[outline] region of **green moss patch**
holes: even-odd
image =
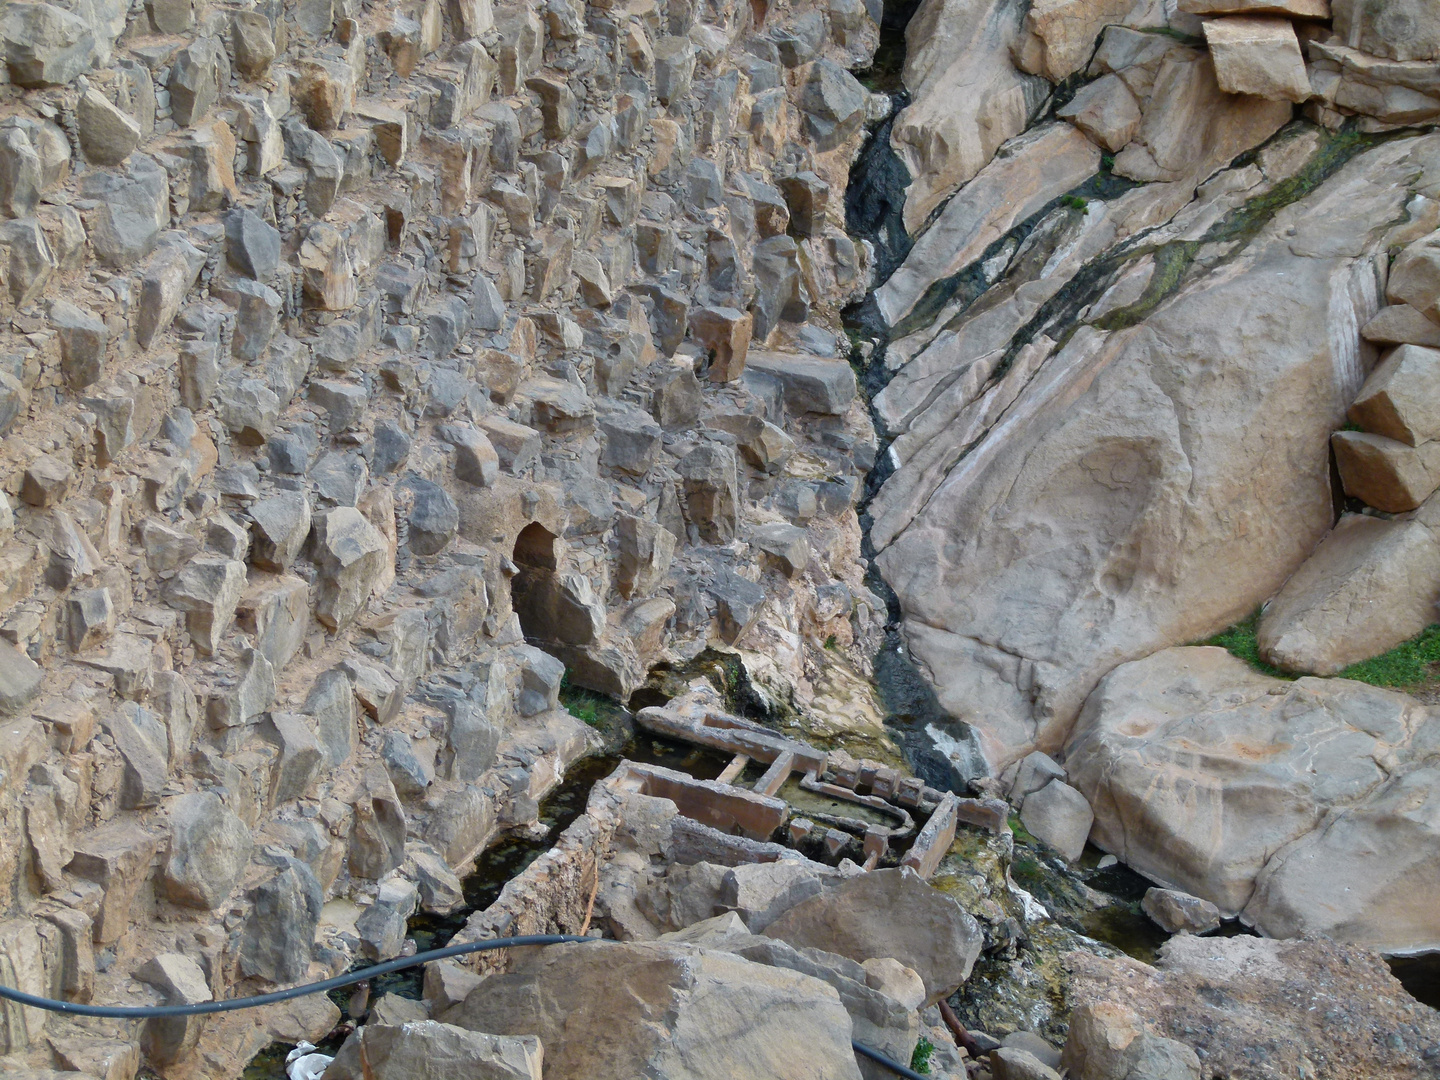
[[[1435,624],[1416,637],[1382,654],[1347,667],[1333,677],[1353,680],[1380,687],[1414,691],[1440,690],[1440,624]],[[1277,678],[1292,680],[1300,676],[1276,668],[1264,662],[1258,650],[1257,627],[1260,614],[1258,610],[1244,620],[1199,644],[1224,648],[1260,673]]]

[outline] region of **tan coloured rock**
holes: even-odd
[[[1245,94],[1278,101],[1303,102],[1311,96],[1311,85],[1293,23],[1282,18],[1230,17],[1208,20],[1204,23],[1204,34],[1209,47],[1220,89],[1230,94]]]
[[[794,946],[833,952],[861,963],[871,958],[890,957],[915,970],[924,983],[929,1004],[954,992],[968,977],[982,945],[979,925],[953,898],[927,884],[916,872],[903,867],[873,871],[850,879],[792,907],[766,926],[763,934]]]
[[[1440,58],[1440,9],[1430,0],[1332,0],[1335,36],[1345,45],[1372,55],[1398,61],[1431,60]]]
[[[1331,15],[1330,0],[1179,0],[1178,9],[1185,14],[1205,15],[1274,15],[1305,19],[1329,19]]]
[[[1382,345],[1395,345],[1408,344],[1440,349],[1440,323],[1433,322],[1408,304],[1402,303],[1385,307],[1363,327],[1361,333],[1366,340]]]
[[[1045,124],[1022,135],[1007,146],[1005,154],[986,167],[944,210],[917,242],[903,264],[875,294],[882,315],[892,327],[900,323],[935,281],[948,276],[977,260],[985,250],[1016,223],[1093,175],[1101,165],[1099,148],[1067,124]]]
[[[1093,54],[1096,40],[1107,25],[1122,22],[1137,5],[1136,0],[1034,0],[1026,13],[1025,32],[1012,49],[1018,67],[1023,71],[1043,76],[1053,82],[1061,82],[1085,67]]]
[[[1390,951],[1432,948],[1440,941],[1440,924],[1418,898],[1440,888],[1440,801],[1434,768],[1425,762],[1440,736],[1440,719],[1407,695],[1346,680],[1303,678],[1292,683],[1259,674],[1222,649],[1177,647],[1115,669],[1090,697],[1065,752],[1071,782],[1088,796],[1096,814],[1091,840],[1152,879],[1211,901],[1229,916],[1243,911],[1263,933],[1281,936],[1316,930]],[[1350,892],[1334,889],[1342,879]]]
[[[1212,61],[1206,53],[1183,48],[1169,50],[1160,64],[1135,142],[1116,157],[1114,172],[1141,181],[1172,181],[1190,177],[1201,179],[1245,151],[1260,145],[1291,119],[1291,104],[1247,95],[1228,95],[1220,88]]]
[[[1440,597],[1440,543],[1426,526],[1417,521],[1386,520],[1362,515],[1346,515],[1310,558],[1296,572],[1265,609],[1257,629],[1261,656],[1269,663],[1285,670],[1329,676],[1356,662],[1381,654],[1413,637],[1436,620],[1436,602]]]
[[[1422,59],[1404,61],[1385,58],[1330,42],[1314,40],[1307,46],[1312,59],[1312,85],[1323,103],[1344,111],[1361,114],[1385,123],[1405,125],[1431,122],[1440,116],[1440,81],[1434,61]]]
[[[816,978],[681,944],[607,943],[554,945],[519,963],[508,973],[490,976],[460,1004],[441,1016],[446,1024],[503,1035],[537,1035],[545,1049],[545,1071],[548,1076],[620,1080],[652,1075],[677,1080],[728,1080],[735,1077],[772,1077],[778,1080],[860,1080],[851,1045],[851,1023],[836,991]]]
[[[1001,145],[1024,130],[1033,110],[1037,109],[1049,91],[1043,80],[1028,78],[1014,69],[1008,51],[1022,31],[1023,6],[1010,0],[924,0],[907,25],[904,81],[913,101],[895,118],[890,143],[914,179],[907,190],[903,217],[906,231],[914,235],[937,205],[973,177],[990,161]]]
[[[1187,286],[1136,328],[1106,334],[1083,328],[1023,377],[1012,403],[978,430],[939,426],[911,455],[921,468],[901,467],[870,504],[879,567],[901,601],[907,643],[947,709],[971,726],[995,770],[1037,749],[1054,754],[1098,679],[1118,663],[1217,632],[1273,596],[1333,526],[1329,440],[1363,379],[1364,362],[1354,329],[1377,304],[1370,260],[1371,229],[1397,219],[1406,199],[1405,163],[1422,141],[1361,154],[1310,196],[1279,212],[1239,257]],[[1030,360],[1019,350],[1005,379]]]
[[[1391,513],[1402,513],[1418,508],[1440,485],[1440,442],[1428,442],[1418,446],[1412,446],[1384,436],[1352,431],[1338,431],[1331,440],[1345,493],[1373,507]]]
[[[1057,117],[1070,121],[1100,146],[1113,153],[1120,151],[1135,136],[1142,118],[1141,109],[1132,92],[1118,75],[1108,74],[1083,87],[1067,105],[1056,112]]]
[[[1386,294],[1390,302],[1407,304],[1428,318],[1440,323],[1440,237],[1430,236],[1412,243],[1394,260],[1387,283]]]
[[[1073,1012],[1066,1061],[1072,1077],[1125,1075],[1098,1069],[1101,1062],[1119,1064],[1119,1055],[1103,1052],[1078,1069],[1070,1046],[1080,1040],[1097,1047],[1095,1020],[1104,1014],[1111,1041],[1132,1042],[1146,1032],[1190,1043],[1202,1058],[1206,1076],[1254,1076],[1297,1077],[1303,1073],[1343,1080],[1410,1080],[1427,1074],[1440,1051],[1440,1017],[1408,994],[1380,957],[1364,949],[1327,940],[1275,941],[1246,936],[1228,938],[1180,936],[1164,944],[1155,968],[1128,957],[1106,958],[1076,951],[1065,958],[1071,974],[1070,998],[1083,1003]],[[1317,1070],[1316,1059],[1323,1050],[1325,1066]]]
[[[1391,352],[1372,373],[1348,413],[1350,420],[1368,432],[1389,437],[1412,446],[1440,437],[1440,350],[1405,345]]]

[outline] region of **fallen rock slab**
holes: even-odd
[[[1078,951],[1067,956],[1073,1000],[1085,1003],[1072,1015],[1071,1038],[1064,1055],[1072,1077],[1125,1074],[1099,1071],[1120,1061],[1134,1041],[1148,1037],[1178,1041],[1195,1050],[1203,1076],[1276,1078],[1306,1075],[1344,1080],[1399,1080],[1431,1075],[1440,1056],[1440,1015],[1411,998],[1376,953],[1330,940],[1276,941],[1250,937],[1206,938],[1182,935],[1166,943],[1154,968],[1128,957],[1106,958]],[[1093,1051],[1082,1057],[1080,1039]]]
[[[764,929],[766,936],[778,938],[798,948],[813,948],[835,953],[861,963],[872,958],[894,958],[917,972],[925,984],[928,1004],[950,995],[967,979],[983,944],[979,924],[950,897],[929,885],[916,872],[904,867],[874,871],[858,876],[790,908]]]
[[[1345,515],[1312,556],[1297,571],[1263,611],[1257,634],[1261,656],[1269,663],[1285,670],[1331,676],[1352,664],[1380,654],[1419,634],[1436,619],[1436,601],[1440,599],[1440,544],[1431,530],[1419,521],[1388,520],[1357,514]]]
[[[800,973],[752,963],[727,954],[681,945],[633,942],[558,945],[546,948],[505,974],[490,976],[461,1003],[442,1015],[443,1023],[505,1035],[537,1035],[546,1049],[545,1073],[552,1077],[587,1077],[593,1080],[632,1080],[639,1076],[664,1077],[668,1080],[732,1080],[736,1077],[772,1077],[781,1080],[860,1080],[851,1045],[851,1024],[836,990],[822,981]]]
[[[1064,754],[1071,782],[1087,796],[1096,814],[1091,841],[1160,884],[1209,900],[1227,916],[1239,915],[1269,936],[1322,932],[1390,953],[1440,947],[1440,928],[1429,900],[1440,884],[1440,776],[1429,760],[1440,734],[1440,720],[1411,696],[1347,680],[1304,678],[1291,682],[1259,674],[1222,649],[1174,648],[1115,669],[1089,699]]]

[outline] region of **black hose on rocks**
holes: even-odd
[[[599,938],[559,934],[519,936],[471,942],[430,950],[384,962],[325,980],[266,994],[234,999],[165,1006],[108,1006],[68,1002],[29,994],[0,984],[0,998],[26,1006],[63,1014],[129,1020],[190,1016],[229,1012],[264,1006],[341,988],[421,964],[463,955],[512,947],[538,946],[605,940]],[[920,1074],[861,1043],[852,1041],[853,1049],[910,1080],[928,1080]]]

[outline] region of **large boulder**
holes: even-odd
[[[851,1045],[851,1023],[836,990],[818,979],[792,971],[755,964],[727,954],[672,943],[606,943],[553,945],[522,961],[511,972],[486,978],[465,1000],[442,1015],[443,1023],[504,1035],[537,1035],[545,1049],[545,1074],[551,1077],[586,1077],[592,1080],[631,1080],[639,1075],[678,1080],[732,1080],[736,1077],[768,1077],[777,1080],[860,1080]]]
[[[372,1022],[355,1031],[323,1074],[330,1080],[510,1080],[541,1080],[544,1055],[540,1042],[532,1035],[513,1037],[484,1034],[428,1020],[391,1024]]]
[[[1006,407],[992,413],[984,382],[960,422],[932,426],[870,504],[878,566],[900,600],[909,650],[936,686],[939,704],[973,728],[992,767],[1001,768],[1035,749],[1054,753],[1098,680],[1119,663],[1211,634],[1243,617],[1276,592],[1330,530],[1334,520],[1329,442],[1365,377],[1368,356],[1354,331],[1378,305],[1373,239],[1403,212],[1410,176],[1440,145],[1440,137],[1392,142],[1354,158],[1312,194],[1282,209],[1230,261],[1193,277],[1138,324],[1111,332],[1083,326],[1058,348],[1044,337],[995,349],[1010,364],[992,388]]]
[[[895,326],[915,307],[932,284],[979,260],[986,250],[1016,224],[1086,180],[1100,168],[1101,151],[1073,126],[1055,123],[1038,127],[1011,141],[1004,156],[988,164],[946,207],[918,240],[903,264],[875,294],[880,311],[888,323]]]
[[[1421,521],[1387,520],[1358,514],[1347,515],[1265,608],[1257,630],[1261,655],[1268,663],[1286,670],[1329,676],[1358,661],[1376,656],[1420,633],[1436,619],[1436,603],[1440,598],[1440,542]]]
[[[1126,1070],[1110,1071],[1133,1055],[1131,1045],[1142,1040],[1177,1041],[1194,1049],[1205,1077],[1363,1077],[1367,1080],[1400,1080],[1431,1075],[1440,1052],[1440,1015],[1410,997],[1379,956],[1357,947],[1326,940],[1276,941],[1250,937],[1219,938],[1182,935],[1166,943],[1154,968],[1128,957],[1109,958],[1078,951],[1065,958],[1071,973],[1070,999],[1077,1003],[1063,1060],[1073,1078],[1125,1076]]]
[[[821,949],[861,962],[874,958],[893,958],[915,970],[923,980],[929,1003],[953,993],[967,979],[984,941],[979,924],[952,898],[929,885],[911,869],[899,868],[874,871],[854,877],[792,907],[766,926],[764,935],[782,940],[798,948]]]
[[[1047,98],[1049,88],[1043,79],[1025,76],[1014,69],[1007,51],[1021,34],[1026,6],[1021,0],[924,0],[906,26],[904,81],[912,101],[897,117],[891,131],[891,145],[914,179],[906,193],[903,222],[908,233],[915,234],[935,207],[982,170],[1003,143],[1024,130],[1032,114]]]
[[[1425,761],[1440,738],[1440,719],[1407,695],[1346,680],[1305,678],[1292,682],[1261,675],[1222,649],[1176,648],[1121,666],[1105,678],[1087,703],[1065,752],[1071,781],[1095,808],[1092,841],[1152,879],[1211,901],[1229,917],[1239,914],[1272,937],[1318,931],[1392,952],[1440,948],[1440,922],[1431,899],[1440,885],[1440,773]]]

